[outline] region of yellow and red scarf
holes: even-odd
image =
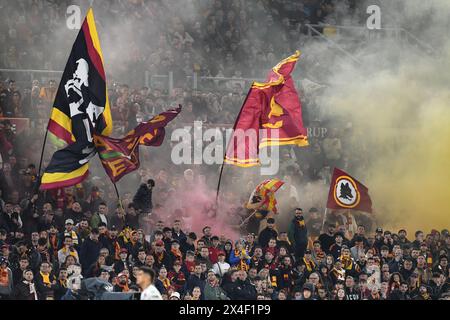
[[[303,260],[305,264],[306,268],[308,272],[311,272],[315,270],[316,266],[313,260],[311,260],[308,262],[304,257]]]
[[[240,259],[240,261],[238,265],[237,264],[237,269],[239,270],[248,271],[249,267],[247,263],[245,257],[244,259]],[[242,254],[245,255],[246,253],[245,249],[242,249],[240,253],[238,249],[235,249],[234,252],[235,256],[238,257]]]

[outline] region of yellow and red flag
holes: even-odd
[[[71,186],[82,182],[88,175],[88,162],[95,154],[95,147],[93,141],[93,134],[100,134],[107,136],[112,132],[112,121],[107,89],[103,57],[95,22],[93,10],[90,8],[74,43],[70,54],[57,91],[48,126],[48,131],[51,140],[64,141],[68,146],[55,152],[41,180],[41,189],[51,189]]]
[[[234,131],[227,148],[225,163],[243,167],[251,167],[259,164],[259,149],[267,146],[296,145],[302,147],[308,145],[307,132],[302,119],[302,106],[291,75],[300,56],[300,52],[298,50],[295,54],[279,62],[269,73],[265,83],[254,82],[241,109],[234,126]]]
[[[262,199],[262,204],[261,209],[266,210],[275,214],[277,214],[277,208],[276,206],[277,202],[275,196],[275,192],[285,183],[279,179],[273,178],[275,179],[269,179],[265,180],[258,185],[253,192],[250,198],[251,200],[254,196],[258,196]]]

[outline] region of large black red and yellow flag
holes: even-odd
[[[265,83],[254,82],[242,107],[234,126],[234,131],[227,148],[225,163],[243,167],[251,167],[259,164],[259,149],[267,146],[296,145],[302,147],[308,145],[307,132],[302,119],[302,106],[291,75],[300,56],[300,52],[298,50],[295,54],[279,62],[269,73]]]
[[[103,57],[95,22],[93,10],[89,10],[73,46],[60,83],[55,99],[48,126],[48,132],[69,145],[65,148],[55,152],[41,180],[41,189],[50,189],[71,186],[83,181],[88,176],[88,161],[96,154],[92,136],[96,133],[108,136],[112,130],[112,122],[106,83]]]
[[[165,135],[165,128],[169,122],[173,120],[181,111],[181,105],[176,109],[171,109],[156,116],[150,120],[139,124],[135,129],[130,132],[122,139],[117,139],[101,135],[94,135],[94,139],[95,145],[103,166],[110,179],[115,183],[125,175],[139,168],[139,145],[150,146],[160,146],[163,142]]]

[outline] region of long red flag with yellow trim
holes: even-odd
[[[295,54],[283,60],[270,70],[265,83],[254,82],[241,109],[234,126],[234,131],[227,148],[225,163],[243,167],[251,167],[259,164],[259,149],[267,146],[296,145],[302,147],[308,145],[307,132],[302,119],[302,106],[291,75],[300,56],[300,52],[298,50]]]

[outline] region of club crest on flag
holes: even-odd
[[[327,204],[327,208],[334,209],[346,209],[363,211],[370,213],[372,212],[372,202],[368,192],[368,188],[347,173],[337,168],[334,168],[333,174],[331,179]]]
[[[360,194],[357,185],[354,180],[350,177],[346,176],[340,176],[336,181],[334,188],[334,198],[337,203],[343,207],[348,208],[354,208],[359,204],[360,200]]]

